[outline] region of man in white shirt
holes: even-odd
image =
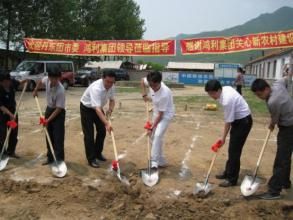
[[[102,161],[106,161],[106,159],[102,153],[104,144],[104,140],[106,135],[106,131],[110,132],[112,128],[105,115],[103,108],[109,100],[109,106],[106,115],[111,115],[115,105],[114,94],[115,96],[115,90],[114,86],[115,80],[115,72],[108,70],[103,72],[102,78],[92,83],[86,90],[83,95],[81,99],[80,106],[81,122],[84,136],[85,149],[86,155],[88,162],[91,167],[98,168],[99,166],[98,160]],[[96,138],[94,138],[94,125],[96,128]]]
[[[226,167],[224,172],[220,175],[216,175],[216,179],[224,179],[224,181],[218,185],[224,187],[236,186],[239,175],[240,167],[240,161],[242,150],[248,135],[251,129],[252,125],[252,119],[250,110],[248,105],[242,96],[234,89],[230,86],[224,86],[223,88],[218,80],[209,80],[205,86],[205,90],[209,96],[218,101],[223,106],[224,114],[224,119],[225,123],[221,140],[223,145],[225,142],[228,133],[230,130],[230,138],[228,152],[228,159],[226,163]]]
[[[143,86],[150,87],[149,91],[153,104],[153,123],[150,129],[148,134],[152,136],[152,143],[151,160],[152,162],[151,167],[155,169],[159,167],[166,167],[167,164],[164,156],[162,147],[163,145],[163,141],[164,135],[168,127],[170,122],[174,115],[174,111],[173,98],[171,90],[162,82],[162,75],[159,71],[155,71],[149,73],[144,81]],[[147,96],[145,92],[142,96],[146,102],[148,100],[144,98]],[[145,89],[142,91],[146,91]]]

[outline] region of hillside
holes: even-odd
[[[219,31],[215,31],[203,32],[196,34],[180,34],[175,37],[171,37],[170,39],[176,39],[177,41],[176,45],[177,55],[173,57],[146,57],[134,58],[137,60],[141,60],[161,63],[162,64],[167,64],[168,61],[189,61],[212,62],[221,62],[246,63],[251,59],[261,56],[262,51],[251,51],[220,55],[196,55],[182,56],[180,50],[180,46],[179,39],[202,37],[224,36],[239,35],[244,35],[252,33],[271,32],[275,31],[288,30],[293,29],[293,8],[289,7],[283,7],[272,13],[261,14],[261,15],[243,24]]]

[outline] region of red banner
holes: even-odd
[[[57,40],[45,39],[25,38],[24,43],[27,50],[31,53],[56,54],[63,55],[93,56],[156,56],[175,56],[175,40],[159,40],[155,41],[139,40],[125,40],[97,41],[75,40]]]
[[[180,40],[181,49],[182,55],[195,54],[217,54],[237,52],[243,51],[263,49],[284,48],[293,47],[293,30],[289,31],[275,32],[265,33],[251,34],[243,36],[221,37],[197,38]]]

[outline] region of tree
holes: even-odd
[[[0,41],[6,42],[6,50],[9,54],[9,42],[21,44],[24,37],[64,39],[109,40],[124,40],[141,39],[145,30],[144,27],[144,20],[140,18],[140,10],[138,5],[132,0],[44,0],[40,1],[32,0],[0,0]],[[5,67],[8,62],[6,61]]]
[[[141,39],[145,30],[144,25],[145,21],[139,17],[140,15],[140,9],[138,5],[132,0],[107,0],[107,13],[112,16],[111,17],[111,27],[113,27],[113,31],[112,35],[113,39],[122,40],[124,40],[129,39],[127,40],[136,39]]]
[[[5,42],[6,48],[6,54],[4,64],[5,71],[6,70],[8,69],[8,59],[9,55],[10,41],[16,41],[17,37],[19,36],[18,29],[17,21],[19,21],[19,14],[17,10],[16,10],[19,6],[19,1],[15,0],[2,0],[0,3],[0,19],[3,23],[0,23],[0,40],[4,42]]]

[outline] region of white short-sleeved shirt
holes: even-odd
[[[58,86],[51,87],[51,83],[48,77],[49,76],[47,76],[42,79],[42,83],[44,84],[46,88],[46,92],[47,106],[51,108],[60,108],[65,109],[65,91],[63,86],[60,82],[56,85]]]
[[[154,91],[153,89],[149,87],[150,95],[151,98],[153,103],[153,110],[155,118],[157,116],[159,112],[164,112],[163,117],[163,118],[168,119],[172,119],[175,113],[175,110],[173,102],[173,96],[171,90],[162,82],[161,81],[161,86],[159,90],[155,92]],[[144,82],[146,86],[149,86],[148,82],[145,77],[144,80]]]
[[[115,93],[115,89],[114,84],[110,89],[106,90],[103,83],[103,79],[99,79],[92,83],[86,90],[81,98],[81,103],[85,106],[89,108],[95,108],[99,107],[102,108],[106,105],[108,100],[114,100]]]
[[[227,123],[231,123],[236,120],[244,118],[249,115],[251,114],[250,108],[249,107],[247,103],[244,99],[235,89],[230,86],[224,86],[223,88],[222,86],[222,90],[219,100],[218,98],[219,103],[223,106],[224,112],[224,121]]]

